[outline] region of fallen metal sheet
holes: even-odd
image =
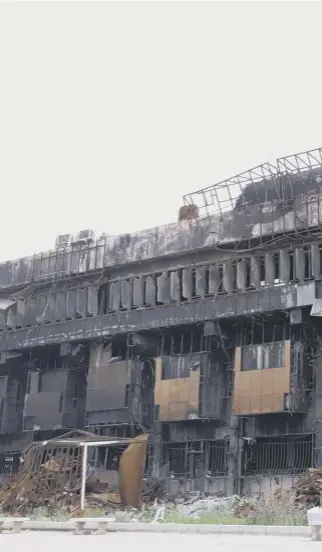
[[[147,444],[149,436],[148,434],[144,434],[135,438],[122,455],[120,460],[119,475],[120,494],[122,503],[137,508],[140,506],[141,498],[141,493],[144,471],[146,456]]]

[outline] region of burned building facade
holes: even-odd
[[[0,472],[14,470],[20,452],[34,440],[51,438],[74,428],[84,428],[103,436],[132,437],[147,431],[150,435],[146,472],[162,479],[171,492],[188,491],[258,493],[286,485],[307,468],[322,465],[322,149],[279,159],[276,166],[264,165],[184,198],[196,217],[182,218],[176,223],[146,231],[114,237],[104,235],[96,239],[91,231],[80,232],[74,239],[67,235],[58,236],[54,250],[0,265]],[[117,459],[108,451],[95,460],[112,470]]]

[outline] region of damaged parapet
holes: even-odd
[[[316,228],[322,221],[322,188],[321,149],[295,156],[295,161],[285,158],[278,160],[278,168],[266,164],[184,197],[185,205],[180,210],[180,218],[177,222],[133,233],[127,233],[117,236],[103,235],[96,239],[92,230],[82,230],[74,238],[67,234],[61,235],[56,239],[56,248],[33,256],[7,262],[0,263],[0,289],[45,280],[49,281],[77,274],[84,274],[108,267],[151,259],[210,247],[216,245],[240,242],[247,239],[256,238],[262,241],[265,237],[288,233],[295,230],[300,232]]]

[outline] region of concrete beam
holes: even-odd
[[[165,305],[152,308],[119,312],[83,319],[79,319],[47,325],[42,325],[4,332],[0,336],[0,351],[13,350],[51,343],[106,337],[130,332],[169,327],[185,324],[196,324],[202,321],[243,316],[249,314],[289,309],[301,306],[311,306],[317,293],[322,295],[322,283],[316,292],[316,281],[305,284],[292,284],[288,286],[277,286],[271,289],[255,290],[241,294],[225,295],[220,295],[215,298],[207,298],[183,303],[179,305]]]

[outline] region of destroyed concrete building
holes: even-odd
[[[87,229],[76,236],[60,235],[52,251],[0,264],[0,470],[2,474],[16,471],[21,451],[34,441],[54,438],[74,428],[87,430],[101,436],[128,438],[146,432],[150,434],[146,472],[163,480],[169,492],[196,490],[212,493],[255,493],[289,485],[296,476],[310,467],[322,467],[322,158],[322,149],[278,159],[275,167],[268,163],[184,198],[196,216],[150,230],[113,237],[106,235],[97,238]],[[92,461],[108,469],[117,469],[119,460],[111,450],[100,450]]]

